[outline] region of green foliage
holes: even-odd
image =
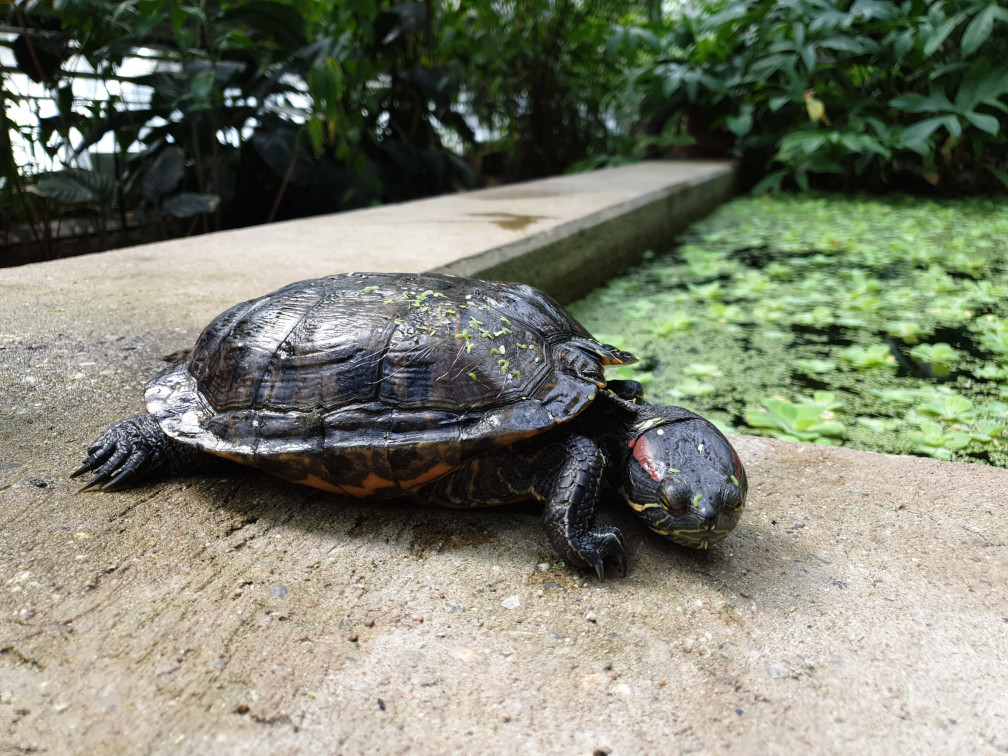
[[[1008,281],[1003,239],[1008,238],[1008,203],[982,199],[956,201],[807,195],[737,198],[688,231],[679,250],[653,259],[571,308],[587,327],[625,335],[621,347],[637,354],[648,368],[651,401],[683,404],[737,431],[900,453],[913,453],[1008,467],[1008,297],[1002,295]],[[678,313],[687,313],[692,321],[686,330],[661,327]],[[696,264],[700,260],[718,265],[718,277]],[[984,270],[983,287],[968,271]]]
[[[975,327],[979,331],[981,343],[1004,360],[1008,362],[1008,318],[1001,318],[989,313],[988,315],[976,318]]]
[[[561,173],[579,161],[620,150],[628,121],[633,117],[635,101],[621,102],[618,96],[624,69],[638,57],[632,45],[606,49],[615,23],[633,18],[635,4],[626,0],[506,0],[502,2],[461,3],[456,13],[448,3],[437,20],[438,58],[444,62],[444,70],[462,86],[466,108],[492,136],[493,149],[507,152],[507,173],[523,178]]]
[[[929,335],[928,331],[924,329],[916,323],[909,321],[895,321],[888,326],[887,333],[890,336],[899,339],[905,343],[910,345],[917,344],[920,339]]]
[[[509,0],[499,3],[428,3],[385,0],[230,0],[210,4],[181,0],[64,0],[60,3],[19,0],[5,10],[9,24],[25,28],[17,67],[51,90],[59,115],[20,129],[36,151],[74,166],[76,173],[46,178],[40,192],[25,191],[35,179],[18,171],[9,145],[0,140],[0,211],[6,219],[42,224],[37,216],[88,200],[84,186],[110,179],[114,195],[97,210],[144,211],[164,222],[165,215],[198,218],[205,230],[409,199],[472,186],[476,177],[458,152],[508,154],[499,170],[514,178],[554,174],[597,155],[620,150],[637,100],[622,98],[619,84],[626,66],[642,57],[630,44],[606,48],[615,24],[636,20],[638,10],[630,0]],[[79,59],[91,64],[100,79],[135,85],[150,94],[150,100],[89,99],[90,81],[71,72]],[[89,154],[108,133],[115,136],[115,159],[84,179]],[[155,71],[128,76],[122,64],[140,52],[157,60]],[[3,135],[13,128],[5,114],[16,98],[6,87],[0,90]],[[642,31],[629,36],[657,41]]]
[[[659,319],[653,320],[650,328],[652,332],[663,336],[668,335],[676,331],[686,330],[695,322],[695,318],[683,311],[677,311],[668,314]]]
[[[812,398],[804,397],[794,401],[778,396],[764,399],[761,406],[747,408],[745,412],[745,420],[751,427],[765,430],[767,434],[783,440],[804,441],[827,445],[833,443],[832,439],[841,437],[847,432],[843,424],[835,420],[834,410],[840,406],[832,392],[816,391]]]
[[[945,420],[969,420],[972,416],[973,401],[958,394],[951,393],[936,393],[927,397],[918,406],[921,411]]]
[[[953,458],[953,454],[969,445],[971,438],[969,434],[958,430],[948,430],[938,422],[921,419],[918,423],[918,430],[911,434],[911,441],[919,452],[938,458],[949,460]]]
[[[116,137],[115,172],[72,170],[41,179],[36,195],[63,202],[88,201],[82,186],[112,182],[115,196],[101,200],[184,217],[203,215],[205,229],[325,212],[387,200],[396,201],[456,188],[472,181],[467,167],[443,148],[437,129],[469,131],[463,120],[451,110],[454,86],[429,60],[429,21],[422,3],[389,4],[363,0],[334,4],[322,0],[229,2],[207,6],[180,0],[66,0],[55,19],[42,3],[18,3],[8,11],[32,30],[25,37],[39,49],[60,42],[54,68],[43,79],[60,103],[59,124],[71,125],[85,137],[76,140],[65,127],[29,134],[48,155],[81,159],[109,132]],[[89,82],[70,73],[76,58],[89,62],[101,78],[131,83],[151,92],[150,103],[139,108],[115,98],[90,102],[80,94]],[[122,60],[142,49],[155,50],[159,61],[153,72],[131,77],[121,73]],[[30,222],[33,208],[23,203],[22,218]]]
[[[40,175],[32,188],[33,192],[39,196],[52,198],[68,204],[89,203],[109,204],[114,198],[116,186],[114,181],[108,177],[88,171],[76,169],[66,169],[55,173]]]
[[[947,343],[937,343],[935,344],[919,344],[910,349],[909,353],[912,358],[926,364],[935,376],[943,378],[951,374],[953,365],[959,360],[960,354]]]
[[[946,191],[1008,185],[1008,31],[1008,11],[995,0],[905,0],[794,0],[766,2],[713,0],[690,6],[664,30],[659,40],[661,51],[632,73],[629,84],[642,93],[644,113],[655,132],[674,122],[695,141],[694,152],[729,152],[743,159],[746,181],[758,192],[796,186],[806,190],[811,186],[937,186]],[[652,38],[639,38],[640,49],[653,49]]]
[[[885,344],[875,344],[865,348],[857,347],[849,347],[839,351],[837,355],[859,369],[867,369],[880,367],[895,368],[897,365],[895,356],[891,352],[889,346]]]

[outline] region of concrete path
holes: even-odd
[[[226,306],[294,280],[343,270],[448,269],[469,273],[513,271],[550,287],[571,279],[569,250],[586,255],[576,269],[601,274],[676,230],[670,211],[697,216],[731,189],[731,171],[725,164],[643,165],[0,271],[0,752],[107,753],[376,753],[472,751],[495,753],[749,753],[1008,752],[1008,470],[735,437],[752,482],[749,507],[737,532],[707,554],[675,549],[646,533],[614,503],[604,514],[628,534],[632,573],[604,584],[556,565],[535,510],[459,512],[345,500],[234,467],[207,476],[161,481],[118,494],[80,494],[68,477],[89,442],[108,424],[141,409],[142,385],[192,344],[201,327]]]

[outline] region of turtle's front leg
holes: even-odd
[[[634,404],[646,404],[644,397],[644,389],[640,382],[632,380],[610,380],[605,388],[618,397]]]
[[[546,531],[555,548],[569,560],[594,568],[600,580],[605,578],[604,564],[608,559],[616,562],[622,577],[626,575],[626,556],[620,530],[610,524],[596,524],[596,512],[605,463],[604,456],[596,443],[585,436],[571,435],[561,441],[563,460],[553,471],[541,470],[553,479],[544,481],[543,489],[549,491],[549,495],[543,498],[546,504],[544,523]]]
[[[154,419],[148,413],[142,413],[112,425],[87,449],[88,455],[81,467],[70,476],[75,478],[92,471],[95,475],[80,491],[84,491],[100,485],[103,491],[115,490],[152,472],[167,465],[172,473],[194,472],[206,466],[204,453],[181,444],[167,436]]]
[[[546,444],[536,440],[489,451],[471,460],[459,470],[436,481],[417,493],[435,503],[455,507],[494,506],[518,501],[537,500],[545,503],[544,526],[550,541],[561,556],[569,562],[591,568],[604,580],[606,562],[615,562],[622,574],[626,575],[626,556],[620,531],[612,525],[596,523],[596,511],[605,459],[597,444],[587,437],[572,434]]]

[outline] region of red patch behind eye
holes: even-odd
[[[660,482],[661,478],[649,447],[646,437],[640,436],[632,447],[634,457],[642,467],[656,482]]]

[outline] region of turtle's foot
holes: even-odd
[[[100,486],[102,491],[114,491],[160,467],[164,462],[166,445],[170,441],[150,414],[143,413],[112,425],[87,449],[88,455],[81,467],[72,474],[73,479],[91,471],[95,476],[79,491],[84,491]]]
[[[618,569],[621,577],[625,577],[627,573],[627,560],[621,532],[616,527],[602,524],[596,526],[583,535],[569,538],[568,543],[575,556],[590,568],[594,568],[601,582],[605,580],[605,567],[607,563],[614,563]]]
[[[646,404],[644,397],[644,390],[642,384],[637,381],[631,380],[612,380],[607,383],[606,388],[615,395],[620,398],[635,404]]]

